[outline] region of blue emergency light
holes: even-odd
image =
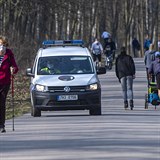
[[[84,44],[83,40],[45,40],[45,42],[44,40],[42,44],[43,46],[43,47],[47,48],[45,47],[56,46],[65,46],[69,45],[74,46],[72,45],[80,46],[84,45]]]

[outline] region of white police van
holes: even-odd
[[[27,76],[31,76],[31,82],[30,89],[32,109],[31,110],[31,115],[35,117],[41,116],[41,111],[73,110],[89,110],[89,115],[101,115],[101,86],[97,74],[106,74],[106,69],[101,67],[97,72],[92,58],[92,56],[89,51],[84,45],[83,40],[59,40],[55,41],[53,40],[43,41],[43,47],[39,49],[37,54],[32,68],[27,68]]]

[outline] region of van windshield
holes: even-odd
[[[91,58],[88,56],[53,56],[51,57],[40,57],[38,61],[37,75],[41,75],[62,74],[92,74],[94,73],[94,69],[92,64],[91,62]]]

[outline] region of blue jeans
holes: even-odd
[[[131,76],[125,76],[127,77],[123,77],[120,79],[122,88],[123,96],[124,101],[127,101],[129,98],[129,100],[133,100],[133,77]]]

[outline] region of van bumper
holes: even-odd
[[[32,98],[33,102],[32,106],[39,109],[43,111],[61,110],[83,110],[87,109],[87,110],[98,107],[101,107],[101,89],[99,89],[95,91],[90,91],[79,93],[74,92],[70,93],[63,93],[63,95],[78,95],[78,100],[68,100],[60,101],[58,100],[58,96],[62,94],[60,94],[47,92],[39,92],[33,91],[32,94]]]

